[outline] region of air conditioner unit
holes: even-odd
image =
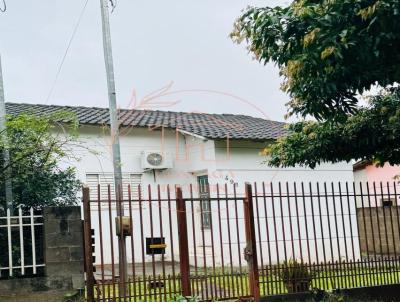
[[[171,156],[162,152],[156,151],[144,151],[142,152],[141,161],[141,165],[143,170],[159,170],[171,168],[173,167],[173,164]]]

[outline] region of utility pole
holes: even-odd
[[[10,160],[9,151],[7,147],[8,142],[7,138],[6,127],[6,113],[5,102],[4,91],[2,71],[1,56],[0,57],[0,132],[4,145],[3,155],[4,159],[4,164],[3,166],[5,170],[4,172],[5,182],[5,194],[7,207],[12,214],[13,210],[13,205],[12,188],[11,173]]]
[[[124,210],[122,200],[122,180],[121,161],[119,137],[119,125],[117,108],[116,103],[116,94],[113,63],[109,17],[108,4],[108,0],[100,0],[101,7],[102,23],[103,41],[104,55],[107,78],[109,105],[110,118],[113,164],[117,214],[121,222],[124,215]],[[118,238],[119,258],[120,296],[126,297],[127,265],[126,246],[125,237],[121,229],[121,231]]]

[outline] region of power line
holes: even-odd
[[[84,6],[83,6],[76,24],[74,28],[71,36],[69,40],[68,44],[61,61],[58,67],[56,75],[46,99],[45,103],[47,103],[51,97],[55,88],[64,63],[70,48],[73,40],[79,27],[81,22],[89,0],[86,0]]]

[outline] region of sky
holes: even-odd
[[[287,4],[286,0],[129,0],[118,0],[117,5],[110,18],[118,107],[123,108],[141,108],[176,111],[244,114],[282,121],[286,111],[285,104],[290,98],[280,90],[281,79],[277,68],[272,64],[264,65],[254,60],[243,45],[234,44],[229,37],[233,22],[247,5],[268,6]],[[89,0],[53,90],[49,98],[60,64],[76,23],[86,0],[42,0],[38,1],[6,0],[7,8],[6,13],[0,13],[0,52],[2,60],[6,101],[13,102],[107,107],[108,103],[103,51],[99,0]]]

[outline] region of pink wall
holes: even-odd
[[[400,206],[400,181],[393,178],[397,175],[400,175],[400,166],[392,166],[386,163],[384,167],[375,167],[374,165],[370,165],[358,170],[354,171],[354,180],[356,184],[356,190],[360,192],[360,186],[362,186],[364,194],[368,191],[371,195],[371,199],[368,198],[368,205],[371,206],[381,205],[381,200],[384,194],[386,199],[388,197],[392,199],[397,195],[396,200],[396,204]],[[368,182],[368,190],[366,187],[366,182]]]
[[[364,171],[366,179],[369,182],[389,182],[393,182],[396,175],[400,175],[400,166],[392,166],[388,164],[385,164],[385,166],[381,168],[379,167],[375,167],[374,165],[370,165],[366,167],[365,167]]]

